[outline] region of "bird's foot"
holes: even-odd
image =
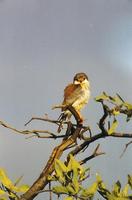
[[[84,119],[80,113],[81,112],[77,112],[78,114],[79,119],[78,117],[79,124],[83,124],[84,120]]]

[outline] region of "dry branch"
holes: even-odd
[[[79,162],[81,165],[86,163],[88,161],[98,156],[103,155],[106,153],[104,152],[99,151],[100,144],[99,143],[93,152],[92,155],[91,155],[84,159]]]
[[[66,140],[64,139],[61,144],[54,148],[54,149],[47,163],[39,177],[33,184],[27,192],[21,196],[20,200],[29,200],[33,199],[37,195],[39,191],[43,190],[44,187],[49,183],[48,178],[49,174],[50,176],[54,170],[54,167],[55,159],[59,159],[64,151],[66,149],[70,146],[74,144],[75,143],[78,136],[82,128],[82,126],[79,122],[80,119],[76,118],[78,117],[78,113],[76,112],[74,108],[70,107],[68,108],[75,118],[77,122],[77,126],[76,129],[73,129],[73,132],[72,132],[70,137]]]
[[[126,144],[124,149],[121,155],[120,154],[120,158],[123,156],[127,149],[130,144],[132,144],[132,141],[131,141]]]
[[[0,121],[0,125],[1,125],[6,128],[12,130],[13,132],[25,135],[32,135],[27,138],[30,138],[36,136],[36,137],[41,138],[51,138],[53,139],[62,138],[66,135],[57,135],[47,130],[21,130],[17,129],[2,121]],[[46,134],[44,133],[48,134],[43,136],[39,134],[42,134],[43,133]]]

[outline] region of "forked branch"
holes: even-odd
[[[79,123],[78,114],[74,108],[68,107],[70,108],[68,108],[75,118],[77,122],[77,124],[76,129],[73,129],[73,132],[72,132],[70,137],[66,140],[64,139],[61,143],[61,144],[54,148],[54,149],[46,165],[42,171],[38,179],[37,179],[26,193],[22,195],[20,199],[23,200],[30,200],[37,196],[38,192],[42,190],[49,182],[48,180],[48,176],[51,175],[54,170],[54,168],[55,160],[60,158],[63,153],[67,148],[75,143],[77,138],[78,137],[80,132],[82,128],[82,125]]]

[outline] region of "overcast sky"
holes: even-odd
[[[83,112],[88,124],[94,129],[99,119],[101,110],[99,105],[93,101],[95,96],[100,94],[103,90],[113,95],[117,92],[127,101],[132,102],[132,54],[132,0],[33,0],[0,0],[0,103],[0,118],[20,129],[24,129],[24,123],[32,116],[41,116],[48,113],[51,118],[57,118],[60,111],[51,111],[52,105],[61,103],[63,95],[63,90],[67,83],[71,82],[75,73],[80,72],[85,72],[89,77],[91,84],[92,95],[89,104]],[[34,138],[26,140],[24,136],[15,134],[7,129],[0,127],[0,167],[5,167],[13,180],[24,173],[24,182],[31,184],[38,176],[50,154],[52,149],[56,143],[48,140]],[[109,139],[100,141],[102,151],[106,151],[106,155],[93,160],[88,163],[93,173],[96,171],[100,172],[106,182],[110,185],[119,178],[124,182],[127,174],[131,172],[130,162],[131,158],[132,148],[130,147],[123,158],[119,159],[120,154],[128,140],[124,139]],[[49,129],[52,128],[48,124],[34,122],[28,128]],[[129,122],[126,130],[131,132],[131,122]],[[92,144],[86,154],[87,156],[93,149]],[[125,125],[122,129],[125,130]]]

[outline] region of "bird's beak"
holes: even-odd
[[[79,85],[81,83],[79,81],[75,80],[74,83],[75,85]]]

